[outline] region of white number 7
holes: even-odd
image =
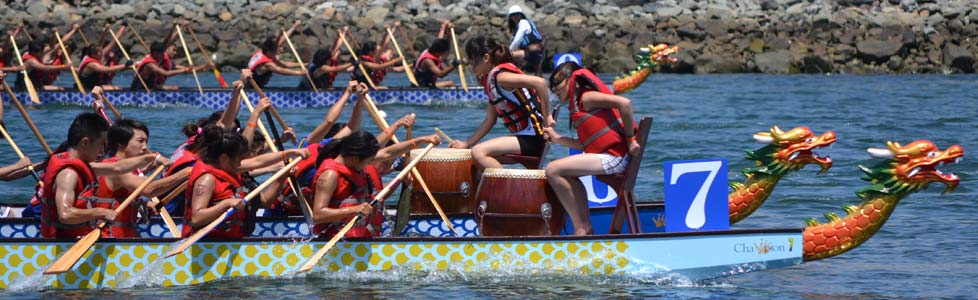
[[[704,172],[708,171],[709,175],[699,189],[687,213],[685,220],[687,227],[697,229],[706,224],[705,205],[707,194],[719,170],[722,166],[722,161],[707,161],[705,162],[698,162],[674,164],[671,175],[670,184],[676,184],[679,177],[687,173]]]

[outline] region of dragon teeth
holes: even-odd
[[[959,157],[955,159],[954,163],[959,163],[964,159],[961,157]]]
[[[792,154],[789,158],[789,160],[793,160],[797,158],[799,156],[799,152],[796,152]]]
[[[912,169],[910,173],[909,172],[908,177],[912,177],[916,175],[920,170],[920,169],[921,168],[917,167],[913,169]]]

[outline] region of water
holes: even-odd
[[[978,150],[974,131],[978,126],[978,102],[973,94],[978,76],[889,75],[883,76],[657,75],[629,95],[638,114],[656,117],[636,191],[641,200],[662,199],[663,160],[725,158],[730,162],[730,180],[743,181],[739,171],[751,164],[743,158],[743,149],[757,149],[750,135],[777,125],[786,130],[798,126],[808,126],[818,134],[834,129],[839,141],[818,153],[831,155],[836,164],[828,173],[817,177],[814,165],[785,177],[766,204],[734,228],[802,227],[804,217],[818,217],[827,212],[843,213],[839,205],[859,203],[853,192],[867,184],[859,179],[857,164],[871,162],[864,149],[884,146],[887,139],[905,143],[918,139],[931,139],[942,149],[960,143],[968,154]],[[745,274],[710,282],[693,284],[654,277],[583,277],[556,275],[489,274],[474,277],[451,273],[396,272],[369,274],[335,274],[289,279],[238,279],[182,288],[145,288],[104,291],[49,291],[0,294],[0,298],[157,298],[161,297],[248,298],[404,298],[650,298],[655,297],[702,299],[735,298],[823,299],[879,298],[968,299],[978,290],[978,237],[975,233],[977,160],[968,157],[960,164],[942,168],[961,176],[961,184],[955,192],[941,197],[942,187],[933,187],[905,198],[882,230],[864,245],[841,256],[789,268]],[[477,127],[484,113],[484,105],[458,106],[384,105],[390,119],[412,112],[419,114],[415,134],[430,134],[438,126],[454,138],[466,138]],[[119,108],[125,116],[148,122],[151,130],[151,149],[169,154],[183,139],[177,127],[211,112],[192,108]],[[63,140],[71,117],[85,108],[49,106],[30,112],[52,147]],[[7,106],[6,121],[17,142],[30,156],[39,157],[42,151],[12,106]],[[327,108],[280,110],[287,121],[301,133],[310,131],[323,117]],[[0,183],[0,199],[6,201],[28,199],[31,181],[25,180]],[[2,145],[0,163],[15,162],[14,153]],[[293,86],[298,78],[276,77],[272,85]],[[186,86],[194,84],[190,75],[169,82]],[[216,86],[210,73],[199,74],[205,85]],[[397,73],[386,85],[403,85],[404,77]],[[563,156],[567,149],[554,147],[552,158]],[[504,129],[497,125],[489,137],[504,134]],[[562,114],[560,131],[566,132],[566,112]],[[376,130],[368,120],[364,128]],[[62,74],[63,86],[71,84]],[[225,73],[229,80],[236,75]]]

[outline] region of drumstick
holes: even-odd
[[[433,130],[435,130],[437,134],[449,144],[455,141],[437,127]]]

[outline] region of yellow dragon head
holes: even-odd
[[[961,179],[953,173],[944,173],[936,168],[944,165],[960,162],[964,154],[963,149],[960,145],[953,145],[942,151],[932,142],[928,140],[918,140],[904,146],[896,142],[887,142],[887,149],[869,148],[868,153],[875,158],[881,158],[886,160],[872,167],[859,166],[865,174],[861,179],[869,181],[874,184],[857,192],[861,197],[867,192],[872,191],[890,194],[903,194],[915,192],[926,187],[929,183],[938,182],[945,185],[945,194],[955,190]]]
[[[808,127],[798,127],[785,132],[777,126],[773,126],[769,132],[759,132],[753,136],[755,141],[768,145],[758,150],[747,150],[747,159],[756,161],[758,166],[744,170],[745,175],[757,172],[778,175],[783,175],[790,171],[798,170],[809,164],[818,164],[821,168],[820,173],[826,172],[832,165],[833,161],[827,156],[820,156],[813,150],[828,146],[836,141],[836,134],[830,130],[817,137]]]

